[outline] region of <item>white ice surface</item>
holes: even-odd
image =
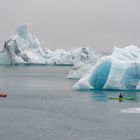
[[[85,76],[78,81],[73,87],[76,87],[76,89],[81,89],[85,88],[85,85],[89,84],[95,89],[102,89],[121,90],[138,90],[140,86],[139,87],[140,73],[140,50],[138,47],[134,46],[130,46],[123,48],[119,48],[115,47],[113,52],[112,55],[103,57],[99,60],[92,71],[90,77],[89,75]],[[86,89],[91,89],[89,85],[89,88]]]

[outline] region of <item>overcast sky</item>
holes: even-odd
[[[133,44],[140,46],[140,0],[0,0],[0,46],[6,40],[13,34],[16,32],[14,30],[19,24],[28,23],[30,32],[38,37],[43,47],[47,47],[52,49],[59,48],[66,48],[68,49],[76,47],[81,47],[90,46],[94,48],[98,52],[105,51],[109,51],[111,52],[114,46],[124,47],[128,45]]]

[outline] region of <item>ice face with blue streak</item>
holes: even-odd
[[[102,89],[104,86],[106,82],[107,81],[111,66],[111,60],[110,59],[106,59],[102,61],[101,62],[99,65],[98,64],[96,68],[91,75],[90,79],[89,80],[90,84],[96,89]]]
[[[115,47],[113,52],[112,55],[103,57],[100,59],[94,67],[92,71],[78,81],[73,87],[73,89],[79,90],[80,89],[89,89],[97,89],[101,90],[102,89],[121,90],[140,90],[140,50],[138,47],[134,46],[127,46],[129,47],[121,48],[117,48]]]
[[[125,73],[122,78],[122,82],[126,88],[127,89],[133,89],[131,90],[136,89],[137,85],[138,85],[140,78],[140,63],[135,62],[130,65],[132,66],[128,66],[125,72]]]
[[[114,59],[112,61],[112,65],[110,71],[110,75],[109,73],[108,79],[105,85],[104,84],[104,89],[109,89],[126,90],[133,90],[138,89],[137,86],[139,82],[140,78],[140,62],[130,61],[122,61]]]

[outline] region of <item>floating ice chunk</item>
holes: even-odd
[[[5,41],[5,43],[1,52],[0,53],[0,64],[12,65],[19,64],[28,64],[32,63],[39,64],[68,64],[72,65],[78,62],[88,62],[92,61],[93,62],[97,55],[95,51],[91,48],[89,47],[81,48],[77,48],[69,51],[61,49],[53,51],[52,51],[49,49],[42,49],[39,41],[35,36],[31,34],[28,30],[27,24],[22,24],[24,25],[20,25],[17,29],[16,28],[17,34],[12,36],[9,40]]]
[[[124,113],[140,113],[140,107],[135,107],[131,108],[123,109],[119,112]]]
[[[137,90],[139,89],[140,71],[140,50],[138,47],[134,46],[130,46],[123,49],[121,48],[114,48],[114,52],[109,56],[103,57],[99,60],[95,66],[95,69],[93,69],[92,74],[88,77],[78,81],[76,84],[76,86],[80,89],[84,88],[82,87],[84,82],[87,83],[87,81],[89,82],[91,86],[95,89],[103,89],[122,90]],[[81,85],[81,80],[82,82],[82,84]]]

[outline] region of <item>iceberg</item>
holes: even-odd
[[[71,50],[58,49],[53,51],[50,49],[46,48],[42,48],[40,43],[38,39],[28,31],[28,27],[27,24],[22,24],[24,25],[20,25],[16,30],[17,34],[10,37],[10,39],[6,41],[5,42],[0,53],[0,65],[10,65],[29,64],[39,64],[48,65],[46,64],[59,65],[72,65],[76,63],[89,61],[95,56],[95,52],[92,48],[88,47],[82,48],[78,48]]]
[[[124,113],[140,113],[140,107],[135,107],[131,108],[121,109],[121,111],[119,112]]]
[[[91,51],[89,51],[91,55],[90,56],[89,58],[84,61],[79,61],[75,63],[74,64],[74,65],[69,73],[67,77],[69,79],[79,79],[84,75],[91,69],[92,69],[93,65],[95,65],[100,58],[101,56],[94,51],[95,50],[89,49]]]
[[[46,53],[47,57],[47,63],[52,64],[73,64],[81,62],[83,63],[84,62],[90,61],[96,56],[96,52],[91,48],[90,47],[86,47],[84,48],[77,48],[72,50],[68,50],[58,49],[53,51],[46,49],[43,51]]]
[[[132,46],[130,46],[123,48],[119,48],[115,47],[113,53],[109,56],[105,56],[101,58],[100,59],[93,67],[93,69],[80,79],[73,87],[74,90],[93,89],[102,90],[100,89],[119,90],[140,90],[140,49],[136,46],[130,45]]]
[[[12,36],[8,41],[5,41],[2,51],[0,53],[0,64],[13,65],[17,64],[34,63],[44,64],[46,63],[45,58],[44,59],[45,54],[41,48],[41,46],[39,40],[29,32],[27,28],[27,24],[23,24],[18,27],[16,31],[17,31],[17,35]]]

